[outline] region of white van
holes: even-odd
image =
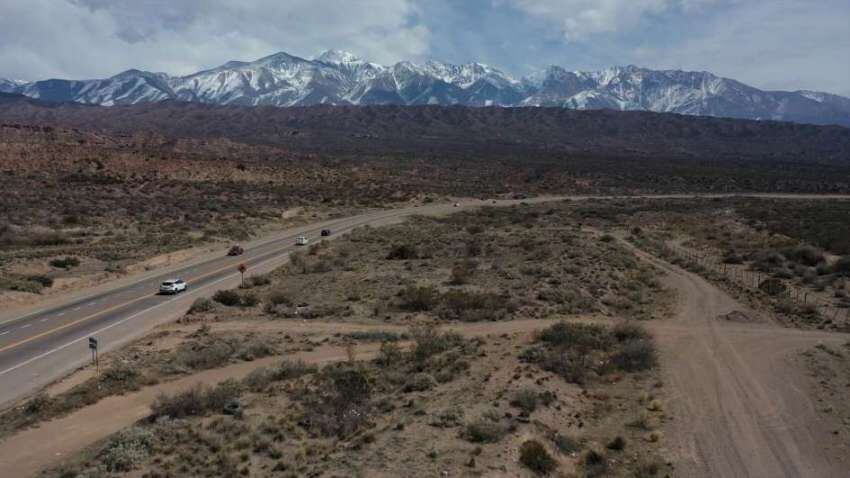
[[[300,246],[306,245],[309,243],[309,239],[305,236],[301,235],[296,237],[295,245]]]

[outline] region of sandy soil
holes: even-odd
[[[662,373],[670,395],[670,414],[675,417],[666,431],[670,460],[676,463],[677,476],[689,477],[846,477],[850,464],[848,443],[832,434],[833,427],[819,416],[803,370],[790,360],[798,351],[820,343],[844,343],[848,337],[841,334],[784,329],[768,321],[745,323],[731,322],[720,317],[736,310],[751,316],[759,315],[700,277],[638,252],[640,256],[667,270],[666,284],[680,293],[679,311],[673,320],[647,324],[657,337],[662,359]]]

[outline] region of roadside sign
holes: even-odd
[[[238,271],[240,272],[241,276],[241,283],[240,287],[244,289],[244,274],[247,270],[247,267],[244,263],[240,263],[238,267]]]
[[[90,349],[92,353],[92,361],[95,363],[98,376],[99,376],[99,364],[98,347],[98,343],[97,339],[93,337],[89,337],[88,344]]]

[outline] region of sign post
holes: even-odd
[[[238,265],[238,270],[241,275],[241,288],[244,288],[244,274],[247,270],[247,266],[243,263]]]
[[[89,341],[89,347],[92,352],[92,359],[96,366],[96,370],[99,375],[99,367],[98,346],[98,342],[96,338],[90,336]]]

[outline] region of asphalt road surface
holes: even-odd
[[[392,210],[383,210],[292,229],[268,238],[245,244],[245,254],[228,258],[225,247],[216,256],[202,258],[180,266],[119,281],[112,287],[107,287],[71,300],[17,317],[0,318],[0,407],[31,393],[92,359],[88,341],[91,336],[97,339],[100,353],[104,353],[140,336],[158,324],[181,317],[196,298],[211,296],[216,290],[237,287],[240,281],[239,264],[245,264],[248,269],[246,276],[267,272],[285,263],[289,253],[297,249],[295,238],[303,233],[313,242],[336,237],[357,227],[365,225],[377,226],[392,223],[414,214],[440,214],[486,205],[493,205],[492,201],[465,201],[458,206],[443,204]],[[176,277],[182,278],[189,283],[188,291],[176,295],[157,295],[161,281]],[[332,235],[328,238],[321,238],[321,229],[331,229]],[[515,204],[521,201],[499,201],[498,206]],[[536,202],[553,199],[540,198],[525,201]]]

